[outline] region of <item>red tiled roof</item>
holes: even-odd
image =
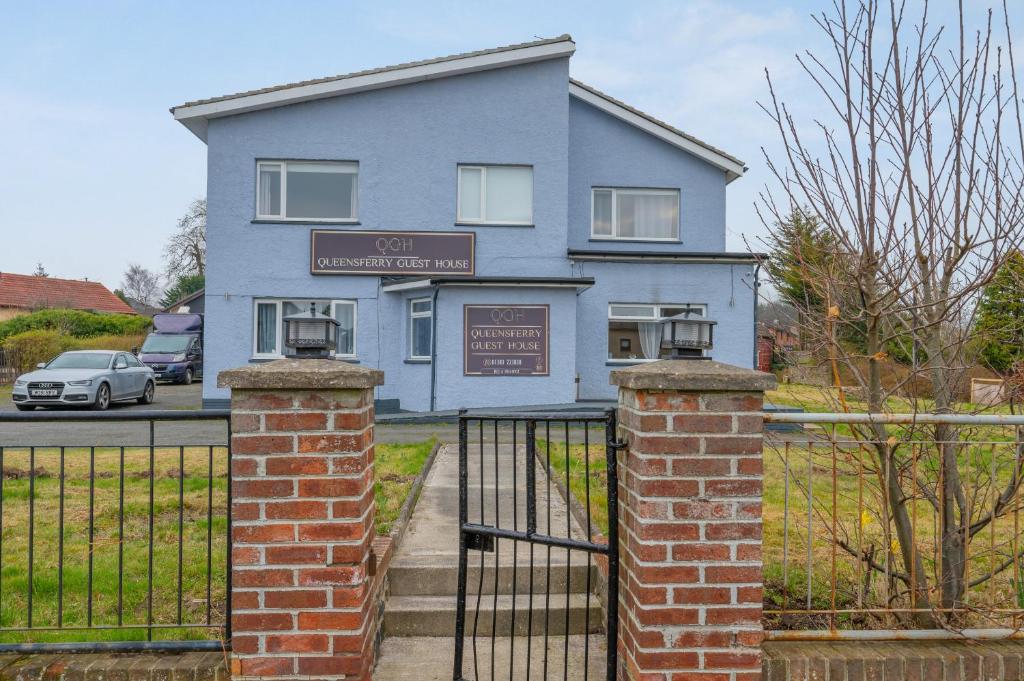
[[[111,313],[136,314],[134,310],[99,282],[61,279],[50,277],[14,274],[3,272],[0,276],[0,307],[8,307],[29,309],[48,308],[67,308]]]

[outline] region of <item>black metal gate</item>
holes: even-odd
[[[571,412],[544,414],[459,414],[459,562],[453,679],[563,679],[616,678],[618,571],[616,433],[614,409],[603,412]],[[607,556],[607,579],[598,574],[594,554]],[[606,661],[600,658],[600,638],[591,634],[605,633]],[[594,591],[605,585],[603,602]],[[472,672],[467,674],[463,663],[472,663]]]

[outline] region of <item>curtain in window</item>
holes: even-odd
[[[619,236],[635,238],[675,238],[677,234],[676,226],[678,222],[677,209],[677,199],[674,195],[660,194],[637,194],[619,193],[618,200]]]
[[[276,343],[276,335],[277,321],[276,306],[273,304],[259,304],[258,308],[257,331],[257,353],[261,353],[272,354],[277,352]]]
[[[354,305],[339,303],[335,305],[334,316],[339,323],[337,334],[336,353],[342,355],[350,355],[354,354],[354,337],[355,327],[354,320],[355,310]]]
[[[639,322],[637,323],[640,340],[641,348],[646,359],[656,359],[659,355],[662,332],[662,328],[660,322]]]

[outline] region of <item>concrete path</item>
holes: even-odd
[[[570,678],[583,678],[585,649],[588,645],[592,678],[602,678],[605,655],[602,612],[596,596],[589,592],[596,583],[596,569],[585,553],[499,539],[493,552],[470,551],[468,565],[466,678],[473,678],[471,639],[475,626],[481,677],[490,678],[491,633],[495,631],[495,666],[506,679],[514,631],[516,660],[524,675],[528,639],[531,647],[531,678],[542,678],[544,637],[547,632],[549,649],[549,676],[562,678],[567,631]],[[454,647],[458,553],[458,446],[443,446],[428,477],[404,538],[389,569],[389,597],[385,609],[385,640],[375,680],[412,679],[451,679]],[[484,443],[482,462],[479,445],[469,447],[469,521],[523,531],[526,526],[525,498],[526,454],[523,444],[513,448],[500,434],[497,449],[492,438]],[[538,533],[583,540],[585,533],[572,517],[555,487],[550,486],[543,467],[535,462]]]

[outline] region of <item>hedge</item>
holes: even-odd
[[[39,363],[48,362],[62,352],[70,350],[83,350],[96,349],[129,351],[142,346],[145,334],[95,336],[90,338],[76,338],[61,334],[56,331],[44,329],[26,331],[10,336],[1,343],[6,357],[6,365],[15,366],[19,373],[30,371]]]
[[[0,323],[0,342],[14,335],[37,330],[51,330],[61,335],[79,338],[86,338],[105,335],[120,336],[144,334],[152,324],[150,319],[141,315],[101,314],[69,309],[45,309],[26,315],[22,315]]]

